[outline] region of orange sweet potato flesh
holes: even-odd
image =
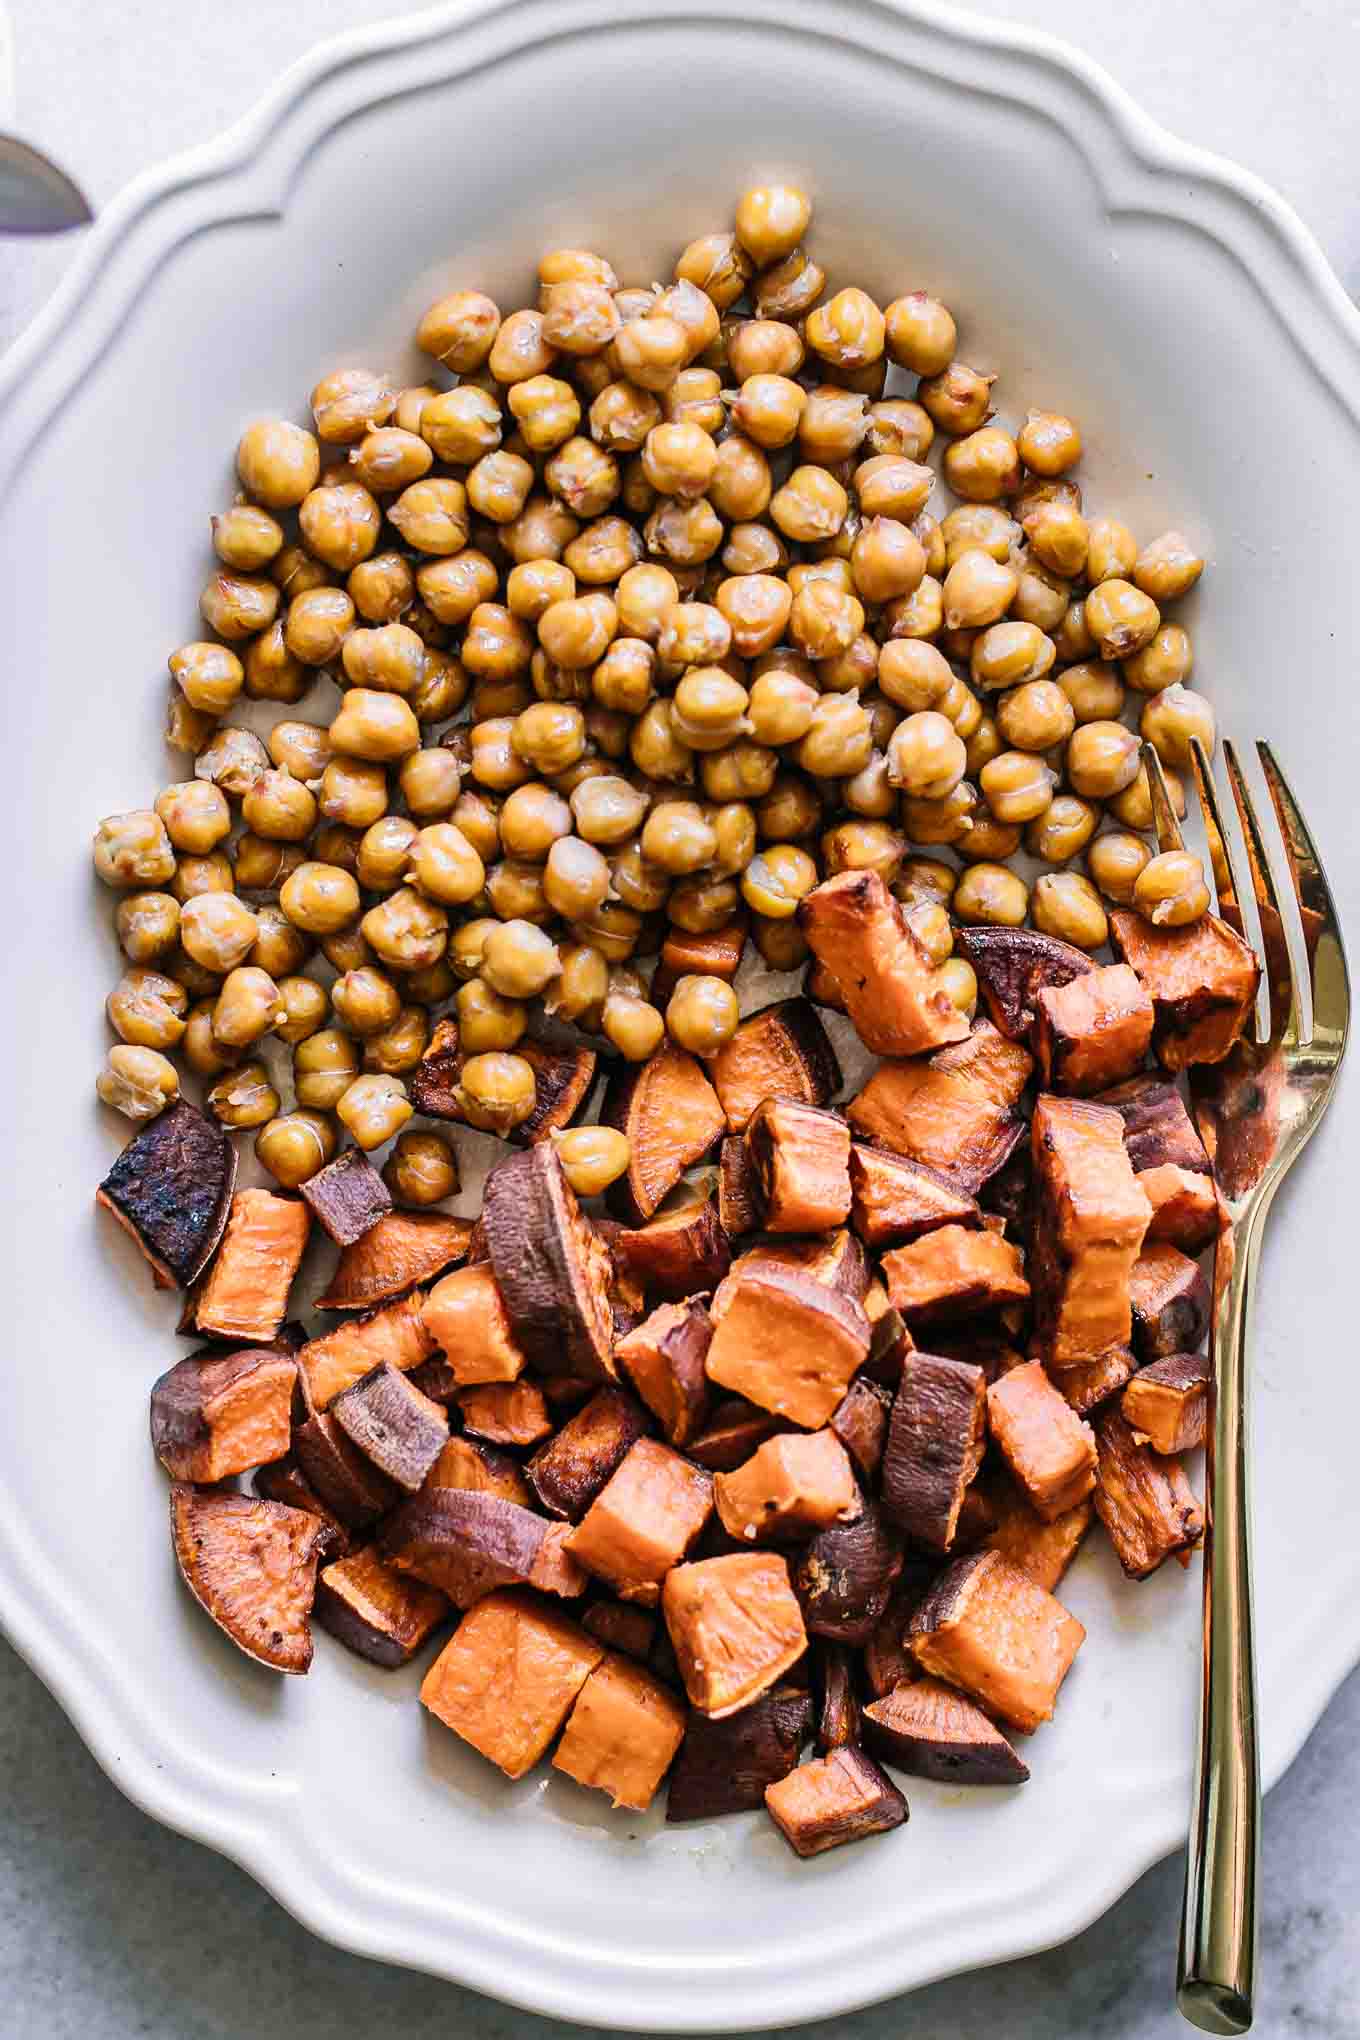
[[[706,1362],[709,1379],[773,1413],[809,1430],[827,1424],[869,1349],[869,1322],[858,1303],[797,1268],[757,1262],[726,1278],[724,1309],[715,1327]]]
[[[1156,1048],[1163,1066],[1174,1073],[1196,1063],[1220,1061],[1228,1054],[1245,1025],[1254,999],[1259,968],[1251,948],[1235,930],[1213,913],[1186,927],[1157,927],[1137,913],[1117,909],[1110,917],[1112,946],[1134,970],[1153,1002],[1156,1014]]]
[[[217,1338],[265,1343],[274,1338],[286,1314],[289,1290],[309,1236],[310,1218],[306,1205],[296,1198],[280,1196],[259,1188],[239,1191],[233,1200],[221,1246],[195,1298],[194,1324],[201,1333]]]
[[[857,1141],[851,1150],[852,1224],[859,1237],[872,1249],[900,1244],[945,1224],[981,1225],[981,1213],[975,1201],[935,1168]]]
[[[1024,1128],[1015,1108],[1033,1068],[1033,1059],[1023,1045],[1008,1041],[987,1021],[978,1022],[966,1040],[921,1062],[884,1062],[847,1109],[847,1118],[858,1135],[938,1170],[961,1189],[972,1195],[1004,1162],[1022,1136]]]
[[[316,1299],[316,1308],[328,1310],[363,1310],[396,1299],[418,1285],[428,1282],[465,1256],[472,1228],[470,1222],[438,1213],[395,1211],[383,1215],[362,1237],[342,1251],[325,1293]]]
[[[516,1461],[493,1446],[484,1445],[457,1433],[448,1440],[426,1478],[425,1491],[445,1487],[484,1493],[528,1507],[533,1506],[533,1497]]]
[[[480,1263],[447,1273],[424,1297],[421,1307],[425,1329],[434,1346],[444,1351],[453,1379],[466,1386],[516,1380],[525,1368],[525,1356],[513,1339],[501,1295],[489,1264]]]
[[[910,1325],[935,1324],[1025,1300],[1030,1293],[1021,1250],[998,1233],[949,1224],[886,1254],[882,1260],[890,1301]]]
[[[988,1484],[987,1495],[995,1520],[983,1539],[985,1547],[996,1551],[1035,1584],[1053,1593],[1066,1573],[1094,1519],[1093,1504],[1089,1496],[1069,1510],[1046,1522],[1032,1507],[1018,1487],[1009,1480],[996,1479]]]
[[[830,1429],[815,1432],[782,1435],[764,1442],[742,1467],[715,1478],[714,1497],[719,1518],[730,1536],[749,1543],[769,1543],[802,1538],[859,1512],[861,1502],[852,1464],[841,1442]]]
[[[1206,1433],[1210,1368],[1206,1354],[1177,1354],[1157,1361],[1139,1371],[1128,1384],[1121,1399],[1121,1409],[1138,1442],[1147,1442],[1157,1454],[1167,1457],[1188,1451],[1204,1443]]]
[[[841,1226],[850,1213],[851,1198],[849,1163],[851,1143],[849,1127],[835,1114],[783,1098],[770,1098],[760,1105],[747,1126],[746,1142],[756,1174],[765,1230],[778,1234],[820,1234]]]
[[[957,1562],[937,1583],[913,1616],[911,1634],[914,1653],[924,1669],[971,1694],[985,1709],[1019,1729],[1032,1731],[1051,1718],[1057,1693],[1085,1636],[1084,1626],[1053,1597],[991,1550]]]
[[[807,1641],[802,1614],[783,1557],[772,1553],[741,1553],[675,1567],[666,1577],[662,1600],[662,1611],[691,1704],[703,1714],[718,1720],[750,1704],[803,1655]]]
[[[1204,1519],[1178,1460],[1160,1458],[1139,1441],[1122,1411],[1113,1408],[1102,1417],[1097,1428],[1099,1473],[1094,1506],[1110,1536],[1124,1573],[1136,1579],[1146,1578],[1172,1554],[1187,1565],[1190,1551],[1203,1535]]]
[[[1153,1034],[1154,1014],[1152,1002],[1133,970],[1127,964],[1114,964],[1074,977],[1062,986],[1044,986],[1037,992],[1034,1037],[1044,1087],[1070,1094],[1086,1095],[1122,1081],[1141,1067]]]
[[[151,1399],[151,1435],[154,1449],[172,1479],[210,1484],[283,1457],[289,1451],[296,1364],[290,1356],[268,1349],[248,1349],[225,1354],[210,1351],[178,1361],[154,1386]]]
[[[643,1063],[625,1068],[610,1082],[600,1119],[624,1133],[632,1143],[629,1168],[610,1191],[610,1203],[628,1222],[640,1224],[651,1218],[687,1168],[704,1157],[726,1129],[726,1118],[709,1078],[696,1058],[667,1043]]]
[[[1082,1501],[1095,1487],[1096,1452],[1094,1434],[1055,1388],[1037,1359],[1004,1373],[986,1392],[991,1435],[1038,1515],[1050,1522]]]
[[[908,1816],[907,1802],[883,1771],[857,1746],[834,1747],[827,1755],[800,1766],[766,1787],[765,1800],[770,1816],[800,1859],[903,1825]]]
[[[399,1573],[384,1563],[374,1546],[369,1546],[323,1568],[318,1580],[315,1613],[322,1626],[356,1654],[388,1669],[407,1663],[451,1612],[447,1597],[437,1589]]]
[[[744,1018],[733,1037],[712,1059],[708,1069],[732,1134],[742,1132],[763,1100],[777,1095],[811,1106],[825,1105],[840,1086],[840,1069],[832,1046],[813,1005],[805,998],[790,998]]]
[[[797,913],[801,928],[814,954],[832,969],[850,1015],[865,1046],[879,1055],[912,1056],[967,1037],[968,1022],[940,988],[937,970],[909,924],[903,910],[876,872],[849,869],[821,883],[802,902]]]
[[[657,1441],[643,1437],[635,1443],[565,1542],[570,1555],[624,1600],[655,1606],[666,1573],[680,1562],[703,1529],[712,1509],[712,1476]]]
[[[1214,1239],[1220,1227],[1220,1205],[1213,1179],[1208,1175],[1169,1163],[1137,1171],[1137,1180],[1153,1212],[1146,1237],[1148,1242],[1166,1241],[1193,1255],[1198,1253]]]
[[[528,1589],[505,1589],[486,1596],[465,1615],[456,1633],[427,1672],[420,1691],[421,1702],[452,1730],[513,1780],[526,1775],[546,1752],[590,1674],[604,1658],[604,1649],[576,1624]]]
[[[1136,1180],[1123,1142],[1123,1121],[1113,1108],[1043,1094],[1037,1101],[1032,1122],[1032,1150],[1039,1205],[1031,1267],[1035,1291],[1037,1335],[1042,1356],[1050,1367],[1063,1368],[1097,1360],[1110,1348],[1128,1345],[1132,1326],[1129,1284],[1151,1217],[1151,1206]]]
[[[687,1717],[683,1704],[659,1679],[626,1657],[612,1652],[590,1675],[577,1698],[552,1765],[584,1786],[605,1790],[614,1806],[643,1811],[650,1804],[683,1740]]]
[[[313,1658],[309,1619],[315,1592],[318,1562],[336,1547],[335,1533],[317,1517],[297,1508],[218,1488],[205,1489],[176,1481],[169,1492],[174,1551],[184,1581],[206,1612],[241,1650],[271,1670],[305,1675]]]
[[[525,1448],[538,1444],[551,1434],[553,1427],[543,1390],[534,1382],[522,1378],[516,1381],[483,1383],[460,1390],[456,1398],[467,1432],[498,1445]]]
[[[302,1346],[296,1358],[313,1409],[326,1410],[333,1398],[383,1361],[406,1373],[433,1355],[437,1345],[424,1324],[421,1297],[413,1294],[371,1314],[346,1323]]]

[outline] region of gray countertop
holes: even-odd
[[[151,1823],[99,1771],[44,1688],[0,1641],[0,2034],[60,2040],[328,2040],[389,2030],[412,2040],[457,2034],[471,2040],[544,2040],[568,2030],[429,1979],[342,1954],[313,1939],[235,1866]],[[1230,0],[1146,0],[1134,11],[1112,0],[996,0],[987,11],[1063,33],[1100,60],[1168,127],[1248,164],[1276,185],[1316,231],[1349,288],[1360,291],[1360,211],[1354,203],[1354,90],[1360,71],[1360,15],[1352,0],[1294,0],[1288,11]],[[377,0],[137,0],[12,0],[18,131],[52,150],[100,205],[140,169],[223,128],[320,36],[395,13]],[[1264,1844],[1264,1961],[1257,2031],[1269,2039],[1346,2040],[1360,2029],[1360,1673],[1344,1684],[1294,1768],[1267,1802]],[[1067,2040],[1107,2033],[1117,2040],[1167,2040],[1186,2031],[1171,2006],[1182,1863],[1158,1865],[1084,1935],[1046,1955],[946,1982],[849,2019],[799,2030],[844,2040],[950,2035],[950,2040]],[[18,331],[48,295],[73,251],[68,242],[0,248],[0,345]]]

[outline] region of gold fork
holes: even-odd
[[[1191,1069],[1192,1102],[1223,1198],[1225,1223],[1216,1250],[1203,1590],[1204,1656],[1195,1800],[1189,1840],[1179,1962],[1178,2006],[1190,2024],[1217,2035],[1246,2032],[1253,2018],[1260,1800],[1252,1615],[1246,1340],[1266,1218],[1275,1191],[1317,1126],[1330,1100],[1346,1044],[1350,1007],[1347,967],[1335,907],[1313,839],[1268,743],[1256,747],[1279,830],[1279,842],[1268,848],[1245,776],[1231,742],[1222,746],[1232,809],[1220,804],[1207,753],[1196,738],[1192,756],[1221,916],[1247,937],[1261,964],[1252,1040],[1243,1039],[1225,1062]],[[1183,847],[1160,761],[1147,743],[1143,746],[1160,849]]]

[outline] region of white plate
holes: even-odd
[[[8,652],[5,854],[11,977],[4,1012],[9,1359],[0,1471],[0,1615],[113,1777],[155,1816],[233,1855],[322,1936],[560,2015],[654,2031],[752,2026],[830,2014],[948,1972],[1046,1946],[1087,1923],[1184,1832],[1198,1648],[1198,1570],[1126,1586],[1094,1538],[1065,1591],[1092,1633],[1052,1725],[1033,1741],[1033,1783],[1014,1795],[915,1787],[906,1833],[800,1867],[756,1817],[677,1831],[621,1816],[558,1777],[508,1787],[415,1704],[416,1673],[382,1675],[321,1640],[312,1678],[280,1681],[250,1666],[206,1623],[176,1582],[166,1538],[164,1484],[145,1442],[146,1387],[166,1363],[171,1312],[90,1207],[115,1142],[90,1102],[114,950],[85,849],[95,818],[149,796],[167,774],[158,739],[166,649],[192,633],[211,508],[230,494],[230,451],[244,418],[301,403],[322,365],[359,357],[416,373],[406,338],[435,289],[459,279],[522,303],[537,251],[562,240],[603,246],[628,277],[650,278],[757,173],[793,172],[817,194],[819,256],[882,295],[926,283],[960,312],[965,358],[1001,369],[1003,409],[1059,402],[1083,422],[1088,500],[1151,533],[1176,521],[1211,561],[1193,616],[1201,676],[1233,734],[1273,736],[1316,824],[1348,926],[1360,928],[1353,529],[1360,456],[1360,324],[1312,241],[1269,191],[1159,133],[1091,66],[1041,37],[939,19],[937,10],[759,0],[716,11],[701,0],[532,0],[448,10],[331,44],[224,141],[142,181],[108,211],[58,296],[0,379],[0,464]],[[1357,1089],[1350,1081],[1280,1201],[1257,1333],[1259,1626],[1265,1773],[1277,1778],[1360,1648],[1360,1498],[1352,1423]]]

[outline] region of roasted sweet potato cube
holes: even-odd
[[[225,1354],[211,1350],[183,1359],[159,1378],[151,1392],[150,1424],[153,1448],[172,1479],[211,1484],[284,1456],[291,1444],[291,1416],[297,1369],[292,1358],[271,1348],[249,1348]]]
[[[828,1421],[869,1349],[869,1325],[860,1305],[797,1269],[758,1264],[727,1280],[733,1285],[709,1348],[706,1365],[710,1379],[804,1428],[816,1429]]]
[[[575,1623],[531,1591],[511,1589],[492,1593],[471,1609],[423,1679],[420,1696],[424,1706],[513,1780],[526,1775],[547,1751],[589,1675],[603,1659],[604,1649]]]
[[[833,1232],[809,1238],[780,1237],[763,1240],[745,1251],[733,1265],[732,1274],[761,1267],[797,1270],[838,1293],[862,1304],[870,1285],[870,1269],[863,1247],[856,1235],[844,1227]],[[722,1315],[733,1287],[725,1280],[714,1296],[711,1312],[715,1320]]]
[[[779,1096],[814,1107],[825,1106],[839,1087],[842,1075],[832,1045],[813,1006],[804,998],[790,998],[769,1006],[741,1021],[732,1039],[713,1058],[708,1069],[732,1134],[742,1133],[764,1099]]]
[[[1133,971],[1125,964],[1112,964],[1076,977],[1060,987],[1044,987],[1036,995],[1036,1017],[1032,1034],[1043,1087],[1065,1094],[1089,1095],[1129,1076],[1141,1066],[1152,1038],[1154,1018],[1152,1003]]]
[[[667,1042],[643,1063],[624,1065],[611,1076],[601,1112],[601,1122],[615,1127],[630,1139],[629,1169],[609,1190],[610,1207],[625,1221],[637,1225],[649,1220],[689,1167],[703,1159],[726,1129],[726,1118],[707,1074],[697,1059]]]
[[[986,1013],[999,1031],[1012,1041],[1027,1041],[1034,1023],[1037,994],[1045,987],[1060,987],[1096,969],[1090,957],[1074,946],[1028,928],[959,927],[954,933],[957,952],[973,967]]]
[[[955,1555],[975,1550],[986,1544],[997,1520],[992,1503],[979,1478],[975,1479],[964,1492],[950,1554]]]
[[[306,1674],[313,1658],[309,1619],[314,1597],[318,1564],[335,1548],[335,1533],[315,1515],[285,1505],[219,1488],[206,1489],[175,1481],[169,1490],[173,1547],[182,1577],[197,1601],[239,1649],[273,1671]]]
[[[529,1575],[529,1584],[545,1592],[569,1599],[579,1598],[587,1592],[591,1584],[590,1577],[566,1548],[572,1527],[565,1522],[555,1521],[549,1523]]]
[[[946,1224],[981,1226],[981,1212],[975,1200],[957,1188],[944,1174],[923,1164],[861,1141],[852,1146],[849,1168],[852,1194],[851,1225],[867,1247],[876,1250],[905,1243]]]
[[[756,1229],[759,1223],[758,1187],[744,1139],[738,1135],[728,1135],[722,1142],[719,1161],[718,1212],[721,1225],[730,1239]]]
[[[664,1303],[615,1345],[615,1359],[638,1395],[660,1423],[666,1439],[677,1448],[687,1446],[702,1426],[710,1401],[705,1363],[712,1335],[712,1322],[702,1302]]]
[[[1099,1465],[1094,1507],[1109,1534],[1123,1570],[1130,1578],[1147,1578],[1172,1554],[1188,1565],[1188,1553],[1203,1538],[1204,1518],[1178,1460],[1160,1458],[1138,1440],[1122,1411],[1113,1408],[1100,1419],[1096,1429]]]
[[[1053,1371],[1051,1378],[1066,1402],[1081,1417],[1088,1417],[1115,1397],[1136,1372],[1136,1364],[1131,1348],[1115,1345],[1093,1360]]]
[[[385,1360],[402,1372],[409,1372],[432,1355],[437,1343],[424,1324],[421,1296],[412,1295],[340,1325],[303,1346],[296,1357],[311,1408],[324,1411],[340,1392]]]
[[[832,1749],[825,1757],[814,1759],[766,1788],[765,1803],[775,1823],[797,1855],[803,1858],[901,1826],[908,1818],[907,1802],[898,1789],[862,1750],[849,1746]]]
[[[1242,1031],[1254,1001],[1259,967],[1252,949],[1234,929],[1213,913],[1183,927],[1155,926],[1136,912],[1116,910],[1109,919],[1114,952],[1133,968],[1153,1002],[1156,1018],[1155,1041],[1162,1066],[1173,1073],[1195,1064],[1224,1060]]]
[[[830,1428],[842,1443],[862,1478],[867,1482],[873,1481],[879,1470],[886,1440],[892,1401],[891,1390],[861,1375],[854,1380],[829,1420]]]
[[[1034,1195],[1032,1159],[1028,1142],[1022,1140],[999,1171],[982,1187],[978,1200],[985,1215],[1000,1219],[1006,1237],[1028,1249],[1032,1238]]]
[[[656,1605],[666,1573],[680,1563],[704,1527],[712,1510],[712,1480],[708,1473],[652,1439],[641,1438],[632,1446],[568,1540],[568,1548],[577,1560],[625,1600]]]
[[[614,1806],[642,1811],[651,1803],[684,1738],[686,1708],[660,1680],[626,1657],[610,1653],[589,1676],[576,1701],[553,1760],[553,1767],[586,1786],[606,1791]]]
[[[647,1415],[634,1397],[622,1389],[607,1385],[596,1392],[537,1453],[527,1466],[526,1473],[540,1503],[552,1516],[578,1523],[634,1445],[647,1431]]]
[[[849,869],[821,883],[799,904],[798,923],[815,955],[831,967],[849,1013],[864,1044],[876,1055],[909,1056],[965,1038],[968,1024],[940,987],[937,970],[909,923],[902,908],[875,871]]]
[[[672,926],[663,942],[660,959],[651,984],[651,996],[654,1003],[663,1005],[683,976],[690,975],[711,975],[730,983],[735,976],[746,944],[748,925],[747,917],[743,914],[713,930],[695,934]]]
[[[819,1638],[811,1649],[817,1705],[816,1741],[819,1753],[824,1754],[832,1749],[860,1743],[861,1738],[861,1714],[855,1687],[854,1655],[847,1645]]]
[[[758,1408],[742,1398],[730,1398],[715,1404],[702,1428],[685,1446],[686,1456],[715,1472],[728,1471],[743,1463],[760,1444],[787,1427],[769,1412]]]
[[[526,1449],[539,1444],[552,1433],[553,1425],[546,1400],[540,1385],[525,1378],[509,1383],[489,1383],[459,1390],[456,1399],[466,1433],[494,1444]]]
[[[518,1463],[506,1452],[472,1437],[457,1434],[448,1438],[426,1478],[425,1490],[446,1487],[490,1494],[529,1507],[534,1499]]]
[[[286,1315],[289,1291],[307,1243],[310,1223],[307,1207],[295,1197],[278,1195],[263,1189],[246,1189],[235,1194],[219,1250],[195,1297],[194,1327],[205,1336],[264,1344],[274,1338]]]
[[[1027,1299],[1030,1293],[1021,1250],[998,1233],[950,1224],[887,1253],[882,1263],[892,1304],[912,1328],[941,1325]]]
[[[222,1127],[181,1098],[133,1136],[114,1163],[96,1193],[96,1204],[106,1210],[129,1233],[151,1268],[157,1287],[189,1287],[198,1279],[222,1237],[232,1203],[237,1169],[236,1148]]]
[[[1156,1075],[1143,1073],[1099,1094],[1095,1101],[1119,1111],[1124,1127],[1124,1140],[1132,1168],[1136,1173],[1168,1164],[1208,1175],[1210,1168],[1208,1155],[1183,1099],[1174,1082]]]
[[[883,1502],[886,1513],[918,1543],[943,1554],[952,1547],[965,1494],[978,1469],[986,1444],[987,1384],[981,1367],[915,1350],[906,1356],[890,1422],[883,1462]]]
[[[658,1619],[655,1612],[637,1605],[607,1599],[596,1602],[586,1610],[581,1619],[586,1630],[609,1648],[636,1659],[641,1663],[647,1663],[658,1632]]]
[[[847,1011],[845,1000],[832,968],[814,956],[809,961],[805,970],[803,983],[805,996],[816,1004],[843,1013]]]
[[[901,1536],[875,1501],[868,1500],[858,1515],[838,1522],[819,1533],[794,1562],[793,1582],[808,1634],[862,1647],[872,1637],[904,1564]]]
[[[901,1573],[863,1645],[863,1663],[867,1687],[875,1698],[882,1698],[901,1682],[915,1680],[922,1676],[909,1641],[909,1624],[937,1574],[937,1562],[920,1557],[904,1561]]]
[[[1003,1166],[1024,1135],[1024,1123],[1016,1108],[1034,1064],[1025,1047],[1009,1041],[986,1021],[978,1021],[967,1038],[923,1061],[884,1062],[846,1109],[851,1126],[859,1136],[940,1171],[962,1191],[972,1196]]]
[[[661,1607],[691,1705],[717,1719],[745,1707],[769,1688],[803,1655],[807,1640],[803,1619],[783,1557],[771,1552],[745,1552],[675,1566],[666,1576]]]
[[[928,1678],[902,1683],[864,1709],[863,1736],[873,1753],[907,1773],[946,1784],[1011,1785],[1026,1782],[1030,1772],[1005,1737],[978,1707],[944,1681]]]
[[[347,1555],[352,1545],[351,1533],[319,1495],[292,1452],[259,1468],[253,1474],[253,1490],[263,1499],[276,1501],[314,1515],[336,1533],[333,1548],[335,1557]]]
[[[329,1412],[351,1442],[385,1475],[408,1494],[419,1490],[448,1438],[448,1419],[444,1408],[421,1393],[406,1376],[385,1361],[337,1396]]]
[[[388,1516],[381,1529],[381,1555],[394,1569],[441,1589],[459,1609],[468,1609],[489,1592],[508,1585],[540,1584],[534,1579],[550,1524],[534,1511],[484,1492],[449,1488],[428,1489],[406,1500]]]
[[[321,1310],[366,1310],[401,1297],[419,1284],[430,1281],[465,1256],[472,1228],[468,1221],[433,1212],[391,1211],[378,1218],[371,1228],[342,1251],[325,1292],[315,1302]]]
[[[1139,1371],[1124,1390],[1121,1402],[1122,1413],[1140,1443],[1145,1442],[1159,1455],[1168,1456],[1182,1453],[1205,1443],[1210,1373],[1209,1357],[1201,1353],[1179,1353],[1162,1358]]]
[[[1138,1186],[1124,1145],[1122,1117],[1109,1106],[1041,1095],[1031,1122],[1037,1205],[1030,1270],[1035,1292],[1036,1333],[1042,1358],[1052,1368],[1063,1369],[1099,1359],[1110,1348],[1128,1345],[1131,1332],[1129,1282],[1152,1212]]]
[[[915,1342],[901,1314],[888,1302],[886,1288],[881,1288],[884,1308],[873,1318],[870,1349],[862,1371],[867,1379],[895,1393],[907,1355],[915,1349]]]
[[[1095,1436],[1053,1385],[1040,1362],[1035,1360],[1007,1372],[987,1389],[987,1412],[991,1434],[1016,1479],[1038,1514],[1050,1522],[1079,1503],[1095,1487]]]
[[[989,1550],[955,1561],[939,1579],[914,1614],[911,1630],[912,1647],[922,1668],[971,1694],[986,1710],[1020,1730],[1032,1731],[1051,1718],[1056,1695],[1086,1634],[1083,1627],[1055,1598],[1005,1561],[998,1552]]]
[[[806,1689],[778,1684],[741,1710],[717,1720],[691,1709],[682,1746],[670,1779],[666,1819],[669,1824],[758,1809],[763,1803],[766,1787],[793,1769],[811,1729],[811,1699]]]
[[[1133,1345],[1141,1360],[1150,1361],[1197,1349],[1207,1328],[1211,1301],[1208,1281],[1197,1263],[1167,1242],[1145,1247],[1130,1275]]]
[[[851,1200],[849,1162],[851,1141],[848,1125],[837,1114],[782,1098],[766,1099],[756,1110],[747,1126],[746,1139],[758,1186],[763,1225],[770,1233],[821,1234],[841,1225],[849,1215]]]
[[[489,1263],[460,1267],[443,1276],[424,1297],[421,1305],[425,1329],[433,1345],[443,1350],[453,1381],[463,1386],[516,1380],[526,1367],[526,1356],[514,1339],[500,1290]]]
[[[314,1216],[337,1246],[348,1247],[363,1237],[392,1206],[391,1194],[378,1171],[360,1148],[349,1148],[301,1185],[301,1195]]]
[[[610,1249],[581,1211],[552,1144],[540,1144],[498,1163],[487,1178],[481,1217],[491,1265],[515,1342],[531,1363],[548,1372],[570,1372],[590,1381],[615,1377],[612,1356],[613,1319],[609,1296],[613,1273]]]
[[[1147,1243],[1165,1241],[1194,1256],[1216,1239],[1223,1219],[1219,1198],[1212,1176],[1168,1163],[1136,1172],[1136,1180],[1153,1213],[1146,1237]]]
[[[372,1545],[324,1567],[318,1578],[314,1613],[320,1624],[356,1655],[385,1668],[396,1668],[408,1662],[452,1612],[448,1598],[438,1590],[398,1573],[384,1562]]]
[[[1037,1585],[1053,1593],[1065,1574],[1090,1527],[1095,1512],[1089,1496],[1048,1523],[1038,1515],[1020,1489],[1008,1478],[997,1478],[988,1482],[988,1498],[996,1521],[984,1539],[986,1547],[995,1551]]]
[[[293,1436],[293,1448],[301,1470],[328,1508],[351,1530],[364,1530],[398,1502],[401,1491],[368,1457],[357,1449],[330,1412],[318,1412],[296,1427]]]
[[[672,1301],[713,1290],[726,1274],[732,1257],[728,1237],[719,1220],[718,1208],[710,1197],[690,1197],[674,1209],[668,1208],[637,1230],[620,1226],[608,1236],[615,1264],[646,1293]]]
[[[776,1543],[801,1540],[834,1522],[859,1513],[861,1502],[851,1462],[842,1444],[830,1429],[809,1433],[784,1434],[765,1442],[742,1467],[714,1479],[714,1500],[721,1523],[731,1537],[747,1543]]]

